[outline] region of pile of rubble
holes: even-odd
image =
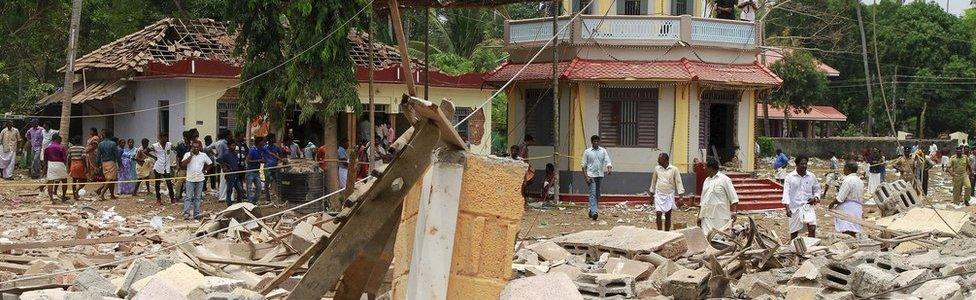
[[[290,213],[283,214],[272,223],[259,220],[263,215],[260,209],[249,203],[239,203],[229,207],[202,224],[163,227],[165,219],[157,216],[124,218],[111,211],[98,211],[93,209],[64,207],[9,212],[4,215],[20,214],[23,219],[40,218],[39,226],[22,226],[2,232],[0,239],[0,291],[5,299],[196,299],[281,299],[301,280],[300,276],[292,276],[291,272],[304,270],[305,261],[297,262],[302,253],[318,241],[328,236],[337,226],[327,214],[313,214],[300,217]],[[18,242],[41,238],[49,242]],[[55,252],[48,248],[62,247]]]
[[[705,236],[700,228],[694,227],[668,232],[625,226],[615,227],[609,230],[590,230],[518,245],[512,267],[515,279],[505,288],[502,299],[548,299],[546,295],[560,295],[559,299],[640,298],[668,297],[678,299],[723,298],[816,299],[892,298],[957,299],[976,296],[976,223],[969,212],[946,204],[929,205],[916,188],[902,181],[883,184],[875,193],[879,215],[860,220],[838,211],[829,211],[827,216],[852,221],[862,225],[864,230],[857,238],[833,233],[821,234],[821,238],[801,237],[785,243],[775,233],[756,224],[752,218],[741,220],[726,232],[714,231]]]

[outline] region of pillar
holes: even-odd
[[[577,88],[575,93],[573,93],[570,121],[571,132],[570,139],[570,164],[568,167],[569,170],[575,170],[581,163],[581,158],[586,147],[586,135],[584,131],[584,127],[585,121],[583,117],[585,114],[584,110],[585,92],[585,86],[582,84],[577,84]]]
[[[749,124],[747,127],[747,142],[745,146],[740,148],[746,150],[745,155],[746,157],[743,168],[744,171],[754,171],[756,158],[755,152],[756,152],[755,146],[757,141],[756,136],[756,126],[757,114],[756,116],[757,108],[757,96],[758,90],[754,90],[746,93],[747,97],[749,114]]]
[[[688,172],[691,170],[689,158],[689,124],[690,113],[690,97],[691,85],[686,83],[676,84],[675,95],[675,125],[672,143],[672,161],[675,166],[683,172]]]

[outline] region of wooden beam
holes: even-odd
[[[403,28],[398,1],[396,0],[389,0],[390,10],[390,17],[393,25],[394,35],[398,43],[398,48],[401,58],[401,67],[403,71],[404,78],[404,82],[406,85],[408,94],[411,96],[416,96],[415,80],[407,46],[407,42]]]
[[[363,293],[374,293],[368,297],[371,299],[376,297],[375,291],[370,291],[368,287],[371,280],[377,277],[384,278],[392,260],[385,260],[383,257],[383,252],[394,244],[399,221],[399,217],[387,219],[383,226],[364,249],[356,258],[345,271],[334,296],[334,300],[356,300],[361,299]],[[399,216],[402,211],[402,204],[396,210],[395,216]]]
[[[402,102],[410,104],[414,112],[419,116],[430,120],[436,124],[445,143],[455,149],[466,149],[467,145],[454,128],[452,122],[445,116],[443,111],[436,105],[429,101],[404,94]],[[454,104],[445,99],[441,105],[453,111]]]
[[[357,204],[345,222],[340,225],[332,236],[332,240],[320,256],[311,266],[306,274],[290,294],[288,299],[317,299],[336,286],[339,278],[352,263],[358,254],[375,235],[381,234],[382,227],[387,220],[398,218],[396,207],[402,205],[403,199],[410,189],[420,180],[430,163],[431,154],[441,139],[440,132],[437,125],[425,119],[417,122],[414,133],[409,137],[405,135],[400,139],[409,138],[409,143],[390,164],[389,168],[379,178],[373,179],[375,183],[357,200]]]
[[[0,270],[14,273],[19,275],[25,273],[29,267],[28,265],[14,263],[4,262],[0,262]]]
[[[291,264],[288,262],[265,262],[222,258],[201,256],[197,258],[201,261],[211,263],[231,265],[253,266],[256,267],[268,267],[281,269],[289,267]]]
[[[268,294],[291,276],[294,272],[305,268],[301,267],[314,256],[319,255],[328,243],[328,237],[323,236],[311,246],[294,262],[279,273],[274,279],[270,281],[264,286],[260,288],[260,294]]]
[[[111,237],[107,237],[91,239],[79,239],[55,241],[37,242],[30,242],[0,245],[0,252],[6,252],[17,249],[36,249],[58,247],[67,247],[81,245],[92,245],[108,243],[115,243],[139,241],[144,241],[146,237],[140,236],[115,236]]]

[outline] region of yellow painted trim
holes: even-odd
[[[690,128],[689,129],[690,93],[690,88],[689,84],[677,84],[675,92],[675,123],[674,134],[672,142],[673,153],[672,154],[674,164],[683,172],[689,171],[688,141]]]
[[[516,100],[515,87],[509,86],[505,92],[507,99],[507,143],[507,147],[511,147],[511,146],[516,144],[516,140],[515,125],[512,121],[518,119],[515,117],[516,107],[516,101],[525,101],[521,97],[521,93]]]
[[[703,6],[708,5],[708,1],[704,1],[692,0],[695,1],[694,6],[694,17],[701,17],[702,15],[703,10]]]
[[[570,11],[569,11],[571,8],[571,0],[563,0],[561,6],[562,4],[562,10],[566,13],[561,13],[561,15],[571,15]]]
[[[597,9],[593,10],[595,12],[599,12],[599,14],[601,14],[616,15],[616,11],[615,7],[611,7],[611,3],[615,3],[614,2],[613,0],[598,0],[597,3],[598,4]]]
[[[580,160],[586,147],[585,142],[585,133],[584,128],[585,118],[583,102],[585,98],[585,86],[582,84],[577,84],[577,91],[574,98],[573,97],[571,123],[573,130],[571,135],[570,154],[571,152],[570,166],[571,168],[580,164]]]
[[[666,9],[665,4],[666,0],[659,0],[657,4],[656,6],[655,4],[655,12],[654,14],[658,15],[662,15],[669,14],[670,8]]]
[[[756,157],[755,156],[756,132],[756,104],[757,106],[756,97],[757,90],[746,91],[748,97],[749,117],[747,131],[747,140],[748,142],[745,148],[747,149],[745,166],[742,167],[746,171],[754,171]]]

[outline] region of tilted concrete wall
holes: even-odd
[[[899,145],[902,147],[915,145],[918,140],[898,141],[892,138],[776,138],[772,138],[775,148],[781,149],[790,156],[803,155],[825,158],[829,156],[830,151],[840,154],[847,154],[851,153],[860,154],[865,147],[872,148],[876,147],[886,155],[890,156],[896,154],[896,149]],[[923,145],[936,144],[940,150],[945,149],[952,149],[957,146],[957,142],[953,140],[941,140],[928,139],[920,141]]]
[[[511,276],[511,259],[514,254],[514,244],[524,209],[520,190],[522,178],[527,167],[524,163],[502,158],[481,156],[467,153],[465,159],[458,214],[447,294],[447,299],[498,299],[500,292]],[[410,265],[422,183],[418,182],[406,197],[395,242],[392,293],[393,299],[405,299],[406,288]]]

